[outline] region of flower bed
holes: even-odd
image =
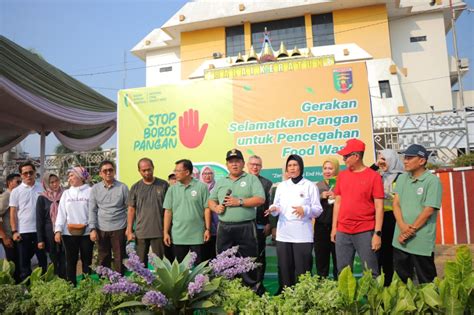
[[[203,314],[309,314],[427,314],[472,314],[474,310],[474,276],[471,254],[467,246],[460,246],[457,251],[455,260],[445,264],[445,277],[423,285],[415,285],[410,280],[405,285],[395,274],[390,287],[383,287],[383,274],[374,280],[368,271],[357,281],[348,267],[342,271],[337,282],[312,276],[308,274],[302,276],[298,284],[284,290],[280,296],[264,295],[260,297],[241,283],[240,279],[232,277],[256,267],[252,259],[237,257],[235,248],[224,253],[209,263],[204,262],[192,268],[194,256],[190,254],[180,263],[162,260],[151,254],[150,260],[155,270],[145,269],[134,252],[130,252],[126,267],[134,272],[126,278],[107,268],[97,266],[96,271],[101,277],[99,281],[87,278],[74,287],[62,279],[52,276],[51,269],[43,276],[35,270],[29,280],[29,284],[13,285],[11,277],[11,265],[4,261],[0,262],[0,314],[112,314],[136,312],[154,314],[189,314],[193,312]]]

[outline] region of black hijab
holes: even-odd
[[[286,169],[287,171],[288,163],[292,160],[296,161],[299,165],[300,170],[300,174],[296,177],[291,179],[294,184],[296,184],[302,180],[303,179],[304,167],[303,159],[298,155],[294,154],[293,154],[289,156],[286,162]]]

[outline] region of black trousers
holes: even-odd
[[[209,241],[203,244],[202,247],[201,251],[202,253],[202,261],[211,260],[215,258],[216,256],[216,236],[214,235],[212,235]]]
[[[338,275],[335,245],[336,244],[331,241],[330,237],[332,226],[328,224],[320,223],[316,223],[314,226],[314,249],[316,264],[317,274],[321,277],[325,278],[329,276],[330,262],[331,256],[333,263],[333,276],[336,280]]]
[[[46,251],[43,249],[38,249],[37,244],[37,236],[36,232],[32,233],[20,233],[21,239],[17,244],[17,251],[19,266],[19,275],[21,282],[30,275],[32,271],[31,268],[31,260],[34,254],[37,257],[39,265],[42,269],[44,274],[47,269],[47,260]]]
[[[234,246],[239,246],[238,253],[241,257],[257,257],[258,253],[256,229],[255,220],[237,223],[228,223],[220,221],[218,225],[216,243],[217,253],[220,253]],[[258,290],[258,270],[253,270],[242,275],[242,279],[244,284],[256,291]]]
[[[185,258],[189,251],[195,252],[198,255],[194,264],[195,266],[199,264],[202,260],[202,246],[204,245],[179,245],[173,244],[173,253],[176,259],[180,262]]]
[[[393,253],[393,259],[394,269],[397,273],[401,280],[406,283],[409,278],[413,279],[414,273],[414,268],[419,284],[428,283],[433,281],[437,274],[435,265],[434,260],[434,253],[430,256],[424,256],[412,254],[403,251],[396,248],[394,248]]]
[[[394,270],[393,265],[393,248],[392,243],[396,222],[395,218],[392,211],[385,211],[384,216],[382,230],[382,235],[381,239],[382,243],[378,258],[379,265],[379,269],[384,272],[384,285],[389,286],[392,281],[393,274]]]
[[[19,266],[17,250],[17,246],[16,242],[13,241],[13,247],[9,248],[4,245],[3,239],[1,239],[2,243],[5,253],[7,261],[12,262],[13,262],[15,266],[15,270],[13,276],[14,280],[15,278],[16,283],[20,283],[19,272]]]
[[[293,243],[277,241],[276,245],[278,264],[280,268],[281,284],[284,288],[286,286],[288,287],[296,284],[299,276],[311,270],[312,266],[312,255],[313,243]]]
[[[265,290],[263,283],[266,267],[266,236],[264,232],[264,229],[257,229],[256,232],[257,232],[257,236],[258,254],[256,262],[261,264],[258,270],[259,294],[263,294]]]
[[[147,268],[148,264],[148,255],[150,247],[151,246],[153,253],[157,256],[162,259],[164,257],[165,247],[166,247],[163,242],[163,237],[155,238],[142,239],[136,238],[136,252],[140,259]]]
[[[84,274],[90,274],[90,266],[92,263],[93,249],[94,243],[90,239],[89,235],[77,236],[63,235],[62,238],[64,244],[66,255],[66,260],[67,280],[71,282],[76,286],[76,272],[78,259],[80,254],[82,265],[82,270]]]
[[[54,235],[52,230],[45,235],[46,250],[49,256],[54,267],[54,273],[60,277],[60,278],[67,279],[66,268],[66,261],[65,250],[62,243],[60,245],[54,241]]]

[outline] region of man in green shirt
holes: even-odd
[[[201,250],[202,244],[210,239],[211,214],[207,204],[209,193],[205,184],[193,178],[192,174],[193,170],[193,165],[191,160],[183,159],[176,162],[174,173],[177,181],[175,185],[171,186],[166,194],[164,202],[165,213],[164,218],[164,244],[169,247],[173,244],[173,251],[175,256],[178,261],[182,261],[189,251],[194,251],[197,255],[195,265],[199,264],[201,260]]]
[[[434,262],[434,251],[436,235],[436,223],[439,210],[441,206],[442,188],[439,178],[431,173],[425,166],[428,158],[428,153],[424,147],[413,143],[404,153],[404,165],[407,172],[398,177],[394,191],[393,210],[397,224],[395,230],[392,244],[394,248],[393,258],[394,262],[394,269],[404,282],[413,277],[413,268],[420,283],[432,282],[436,275],[436,268]]]
[[[210,196],[208,204],[210,209],[219,215],[219,220],[216,245],[217,253],[220,253],[234,246],[239,246],[238,252],[241,257],[257,257],[258,253],[256,229],[256,208],[265,202],[265,193],[259,179],[254,175],[249,174],[243,171],[245,163],[241,151],[234,149],[227,152],[226,158],[229,175],[217,182],[215,187]],[[258,288],[257,270],[242,275],[244,283],[256,291]]]

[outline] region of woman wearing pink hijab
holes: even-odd
[[[60,198],[63,192],[58,175],[50,173],[45,173],[42,180],[42,184],[44,189],[43,193],[38,197],[36,207],[36,220],[38,243],[38,249],[44,249],[49,255],[54,267],[55,274],[62,278],[66,277],[65,253],[62,245],[54,242],[54,226],[57,217]]]

